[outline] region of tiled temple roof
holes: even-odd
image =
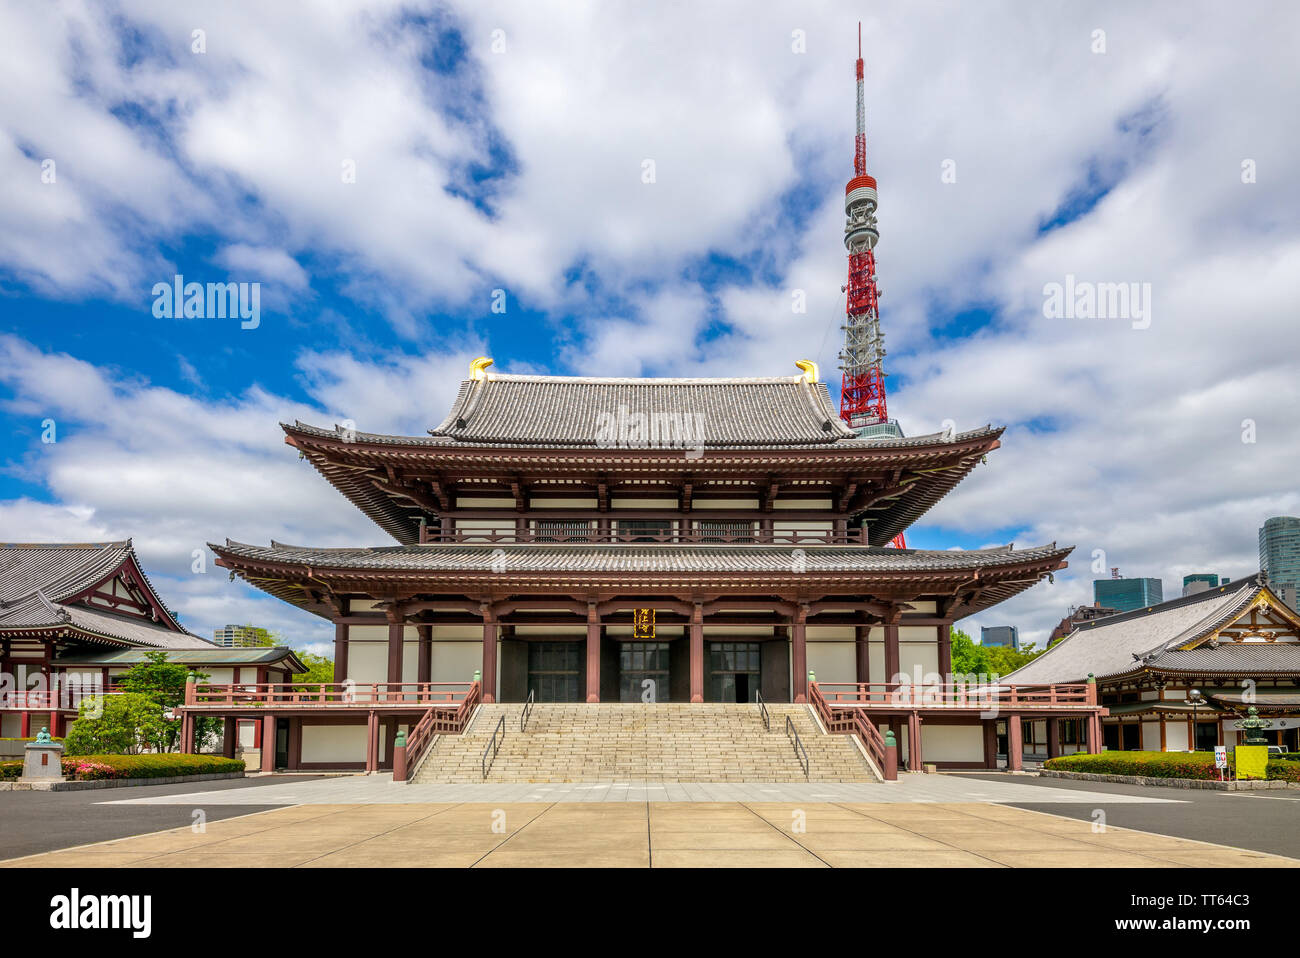
[[[806,564],[807,572],[926,572],[979,569],[1021,565],[1027,562],[1065,555],[1070,551],[1051,544],[1017,551],[1009,546],[967,551],[920,550],[842,546],[701,545],[671,544],[575,544],[475,545],[471,544],[350,548],[308,548],[275,543],[265,547],[229,541],[225,545],[209,544],[218,554],[264,562],[307,565],[314,569],[337,569],[427,572],[454,571],[489,572],[503,561],[510,571],[567,572],[788,572],[796,552]]]
[[[1185,672],[1201,674],[1235,674],[1300,673],[1300,645],[1227,642],[1218,645],[1202,644],[1190,649],[1183,647],[1208,638],[1247,610],[1265,587],[1258,574],[1206,592],[1177,598],[1148,608],[1109,616],[1080,624],[1070,635],[1005,679],[1026,684],[1050,684],[1082,681],[1091,672],[1097,679],[1126,675],[1148,669],[1157,672]]]
[[[603,429],[623,411],[672,422],[672,417],[689,417],[688,428],[701,430],[692,434],[704,447],[782,446],[832,443],[855,438],[853,432],[839,419],[824,383],[809,384],[802,376],[764,378],[697,379],[681,378],[607,378],[499,375],[490,374],[480,381],[464,381],[447,418],[429,433],[434,437],[472,444],[599,446]]]
[[[130,540],[95,543],[7,543],[0,545],[0,632],[71,630],[92,641],[96,638],[155,648],[195,649],[212,648],[212,644],[182,628],[168,613],[162,621],[151,621],[69,601],[130,565],[159,607],[166,609],[138,563]]]

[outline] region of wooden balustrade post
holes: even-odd
[[[881,771],[886,781],[898,781],[898,749],[897,740],[892,729],[887,729],[884,734],[883,762],[884,766]]]
[[[405,733],[399,730],[393,741],[393,782],[406,782],[407,774],[407,760],[406,737]]]

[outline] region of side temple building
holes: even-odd
[[[391,763],[397,731],[409,734],[435,706],[480,701],[644,702],[804,702],[816,697],[819,708],[871,709],[875,728],[894,729],[906,761],[984,768],[996,764],[996,730],[974,705],[941,690],[924,703],[897,695],[900,676],[916,681],[949,674],[952,621],[998,604],[1066,566],[1069,547],[932,551],[885,548],[999,446],[1000,428],[913,437],[860,437],[841,421],[810,362],[802,375],[770,378],[642,379],[498,375],[478,360],[444,420],[423,436],[386,435],[285,424],[286,441],[350,502],[396,541],[383,547],[333,548],[228,542],[212,546],[219,563],[252,585],[334,623],[336,689],[305,696],[200,687],[188,710],[233,714],[256,708],[267,729],[286,739],[290,768],[384,768]],[[1020,708],[1084,717],[1099,714],[1081,686],[1069,694],[1016,699]],[[1000,720],[1021,720],[1004,707]]]

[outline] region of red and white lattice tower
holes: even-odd
[[[840,416],[852,429],[859,430],[872,424],[889,424],[883,359],[886,354],[879,319],[878,290],[876,285],[874,251],[879,235],[876,217],[877,201],[876,180],[867,174],[864,87],[864,64],[861,54],[861,27],[859,23],[859,57],[856,62],[856,130],[853,178],[847,183],[845,203],[846,221],[844,239],[849,258],[846,310],[844,345],[840,354],[842,377]],[[892,543],[899,547],[906,547],[901,533]]]

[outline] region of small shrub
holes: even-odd
[[[1181,753],[1171,752],[1115,751],[1096,755],[1078,754],[1050,759],[1043,766],[1051,770],[1099,774],[1207,780],[1219,780],[1220,775],[1212,752]],[[1267,779],[1300,782],[1300,761],[1287,761],[1272,759],[1267,764]],[[1229,753],[1228,760],[1229,770],[1235,766],[1233,753]]]
[[[245,771],[245,763],[238,759],[228,759],[221,756],[165,753],[165,754],[64,756],[61,763],[64,776],[73,780],[121,779],[143,779],[239,772]],[[0,780],[11,781],[21,777],[24,763],[20,761],[0,762]]]

